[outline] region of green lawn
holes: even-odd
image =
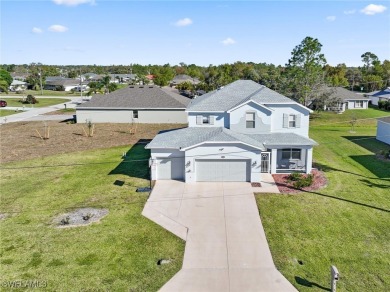
[[[312,122],[310,136],[320,144],[314,148],[314,161],[325,173],[328,180],[328,186],[317,191],[290,195],[258,195],[257,200],[260,213],[276,266],[299,291],[318,291],[330,288],[330,265],[335,265],[339,270],[341,277],[337,285],[338,291],[390,291],[390,196],[390,162],[378,159],[375,154],[382,150],[389,150],[390,146],[375,140],[376,120],[359,121],[354,133],[350,132],[351,128],[348,123],[344,123],[352,114],[351,110],[342,115],[323,113]],[[355,111],[360,119],[389,115],[388,113],[372,109],[365,111]]]
[[[148,151],[144,150],[144,144],[131,147],[118,147],[102,150],[94,150],[14,163],[3,164],[2,168],[22,168],[20,169],[1,169],[1,190],[0,213],[6,213],[10,216],[0,222],[0,281],[25,280],[34,280],[47,281],[48,290],[54,291],[156,291],[181,268],[185,242],[140,215],[149,193],[137,193],[135,188],[148,186]],[[109,214],[99,223],[81,227],[60,229],[54,227],[52,221],[54,217],[81,207],[109,208]],[[158,266],[157,261],[162,258],[174,260],[169,264]],[[127,158],[122,161],[121,154],[128,150]],[[141,162],[130,162],[139,159],[147,159]],[[52,165],[65,165],[69,166],[45,167]]]
[[[17,113],[13,110],[8,110],[1,108],[0,111],[0,117],[3,117]]]
[[[80,92],[71,93],[70,91],[65,92],[65,91],[44,90],[43,90],[43,96],[64,96],[64,97],[68,96],[72,97],[73,96],[80,96]],[[13,95],[17,97],[27,96],[29,94],[33,95],[38,98],[42,95],[40,90],[36,91],[37,90],[25,90],[23,93],[23,94],[11,92],[5,95],[9,95],[11,96]],[[0,96],[1,98],[1,94]]]
[[[33,105],[31,104],[24,104],[20,102],[21,98],[7,98],[3,99],[7,102],[7,107],[18,107],[22,108],[23,106],[28,107],[35,107],[33,108],[41,107],[45,107],[62,103],[69,102],[69,99],[57,98],[41,98],[37,97],[38,103]]]

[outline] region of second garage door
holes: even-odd
[[[196,175],[197,181],[229,181],[246,182],[250,181],[250,160],[196,160]]]

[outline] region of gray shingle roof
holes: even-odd
[[[93,96],[91,100],[78,106],[77,109],[105,108],[106,109],[122,109],[126,108],[131,109],[185,109],[189,102],[189,99],[180,95],[157,86],[148,86],[131,86],[117,90],[107,95],[99,95]]]
[[[258,141],[262,141],[265,147],[271,146],[275,146],[279,145],[284,146],[313,146],[318,144],[313,140],[294,133],[269,133],[267,134],[255,134],[251,135],[252,138],[257,140]]]
[[[62,79],[57,79],[48,81],[47,80],[45,85],[52,86],[71,86],[75,85],[75,86],[80,84],[80,81],[76,79],[60,78]]]
[[[286,103],[295,104],[296,102],[264,86],[250,80],[238,80],[225,86],[218,90],[215,90],[199,97],[192,101],[187,108],[188,111],[227,111],[247,101],[252,100],[260,104],[271,103]]]
[[[205,142],[240,142],[265,150],[262,144],[248,136],[243,134],[236,133],[228,129],[220,127],[190,127],[186,128],[161,132],[146,146],[147,149],[158,148],[180,149],[185,148]]]
[[[368,96],[372,96],[379,97],[383,98],[390,99],[390,87],[387,88],[383,90],[371,92],[366,94]]]
[[[194,84],[196,84],[200,83],[200,80],[198,78],[194,78],[188,75],[184,74],[179,74],[174,77],[171,82],[173,84],[179,84],[183,82],[190,82]]]
[[[340,99],[344,101],[351,100],[368,100],[368,98],[363,96],[363,95],[352,92],[344,88],[340,87],[326,87],[323,91],[328,92],[331,98],[336,98]]]
[[[196,145],[203,142],[239,142],[251,145],[262,150],[266,150],[270,146],[274,146],[279,145],[284,146],[312,146],[317,144],[314,140],[292,133],[279,133],[257,134],[250,134],[250,135],[238,133],[222,127],[191,127],[186,128],[161,132],[146,146],[147,149],[158,148],[181,149]]]

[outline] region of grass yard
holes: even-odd
[[[26,108],[35,107],[33,108],[44,107],[69,102],[69,99],[57,98],[41,98],[41,100],[38,96],[37,99],[39,103],[33,105],[29,104],[24,104],[18,101],[22,99],[22,97],[18,97],[20,98],[5,98],[8,107],[18,107],[22,108],[24,105]]]
[[[314,148],[314,160],[317,166],[325,172],[328,180],[328,187],[314,192],[301,193],[294,195],[256,195],[260,213],[276,266],[299,291],[318,291],[330,289],[330,265],[335,265],[339,270],[341,276],[337,285],[338,291],[390,291],[390,174],[390,162],[379,158],[375,154],[382,150],[389,150],[390,146],[375,140],[376,128],[376,120],[362,120],[356,124],[355,133],[351,133],[350,118],[354,113],[361,119],[390,115],[390,113],[373,109],[349,111],[342,115],[322,113],[311,122],[310,136],[320,144]]]
[[[149,153],[144,149],[144,145],[137,145],[132,147],[124,146],[70,153],[2,164],[0,213],[9,215],[0,221],[0,281],[25,280],[47,281],[47,290],[55,291],[156,291],[181,268],[185,242],[142,216],[141,212],[147,199],[148,193],[137,193],[135,188],[148,186],[148,163]],[[52,221],[54,217],[81,207],[108,208],[109,213],[101,222],[81,227],[59,229],[54,227]],[[159,259],[172,259],[172,263],[160,266],[156,264]],[[124,161],[120,155],[127,150],[127,156]],[[140,159],[145,161],[137,162],[130,161]],[[49,167],[53,165],[69,165],[65,166]]]
[[[10,110],[0,109],[0,117],[3,117],[14,114],[15,112],[14,110]]]
[[[43,90],[43,96],[60,96],[58,97],[65,96],[80,96],[80,92],[75,92],[73,93],[69,91],[65,92],[65,91]],[[10,92],[5,95],[10,96],[22,97],[23,95],[26,96],[29,94],[33,95],[38,98],[41,96],[41,90],[25,90],[23,93],[23,94],[12,92]],[[85,93],[82,94],[85,95]],[[0,96],[1,98],[1,94]]]

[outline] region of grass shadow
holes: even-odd
[[[375,155],[351,155],[350,158],[361,165],[376,176],[381,179],[389,178],[390,176],[390,163],[388,162],[379,160]]]
[[[109,175],[119,174],[126,175],[130,177],[145,179],[150,179],[149,166],[150,150],[145,149],[145,140],[140,140],[135,144],[126,152],[126,156],[122,157],[122,161],[114,170],[110,171]]]
[[[306,279],[296,276],[295,275],[295,280],[297,284],[307,287],[311,288],[315,287],[326,291],[331,291],[331,289],[320,285],[314,282],[309,281]]]
[[[360,146],[361,147],[366,149],[373,153],[377,153],[382,150],[386,151],[390,150],[390,146],[378,140],[377,141],[375,136],[342,136],[342,138],[346,139]]]

